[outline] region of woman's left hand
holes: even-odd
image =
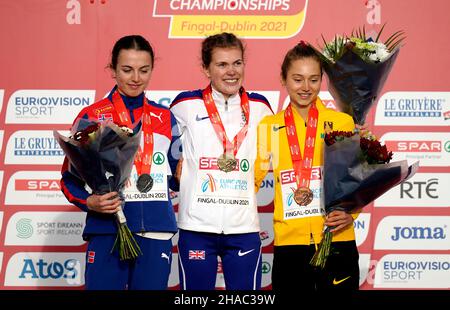
[[[339,210],[335,210],[331,212],[326,216],[325,225],[331,227],[335,227],[329,231],[333,232],[336,232],[345,228],[349,225],[353,223],[353,217],[349,214],[344,211]]]

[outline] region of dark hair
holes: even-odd
[[[214,48],[239,48],[242,52],[242,56],[244,56],[244,52],[245,48],[241,40],[231,33],[224,32],[222,33],[210,36],[203,40],[202,45],[201,53],[203,66],[206,68],[210,65],[212,57],[212,52]]]
[[[312,58],[319,62],[321,75],[323,74],[322,67],[322,62],[320,58],[315,49],[310,46],[309,44],[304,42],[305,41],[300,41],[296,46],[288,51],[284,58],[281,68],[281,76],[284,81],[287,76],[287,72],[293,62],[299,59],[308,58]]]
[[[139,51],[145,51],[149,53],[151,57],[151,64],[153,69],[154,61],[154,52],[152,47],[148,41],[143,37],[139,35],[129,35],[121,38],[116,42],[112,50],[110,68],[116,69],[119,55],[120,51],[124,49],[126,50],[133,49]]]

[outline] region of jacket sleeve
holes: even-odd
[[[73,204],[82,210],[87,212],[88,208],[86,202],[86,201],[90,194],[84,187],[84,182],[73,173],[70,171],[74,171],[74,167],[70,165],[69,160],[65,157],[61,172],[62,173],[62,177],[60,182],[61,190],[69,202]]]
[[[60,181],[60,185],[62,193],[63,193],[68,201],[73,204],[79,208],[83,211],[87,212],[88,208],[86,202],[87,198],[91,195],[85,188],[85,184],[77,174],[75,169],[70,163],[67,157],[65,157],[61,170],[62,177]],[[72,130],[78,119],[83,118],[87,119],[89,117],[84,109],[77,115],[72,126]]]
[[[173,114],[170,111],[171,125],[172,137],[171,142],[168,153],[168,159],[170,168],[173,176],[169,180],[169,188],[175,191],[179,191],[179,183],[174,176],[175,176],[177,166],[182,153],[182,148],[180,136],[180,132],[179,127],[175,118]]]
[[[271,151],[270,138],[270,127],[268,121],[268,117],[266,117],[258,124],[257,131],[257,153],[255,163],[255,168],[254,172],[255,178],[255,194],[259,189],[261,184],[268,172],[270,168]]]

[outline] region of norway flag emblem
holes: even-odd
[[[87,256],[88,256],[87,259],[88,263],[94,263],[95,259],[95,251],[88,251]]]

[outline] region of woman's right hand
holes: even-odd
[[[176,180],[180,183],[180,182],[182,171],[183,157],[180,157],[179,161],[176,168],[175,176]]]
[[[100,213],[113,214],[119,211],[121,207],[121,201],[119,196],[117,192],[111,192],[106,194],[100,195],[92,194],[87,198],[86,202],[88,209]]]

